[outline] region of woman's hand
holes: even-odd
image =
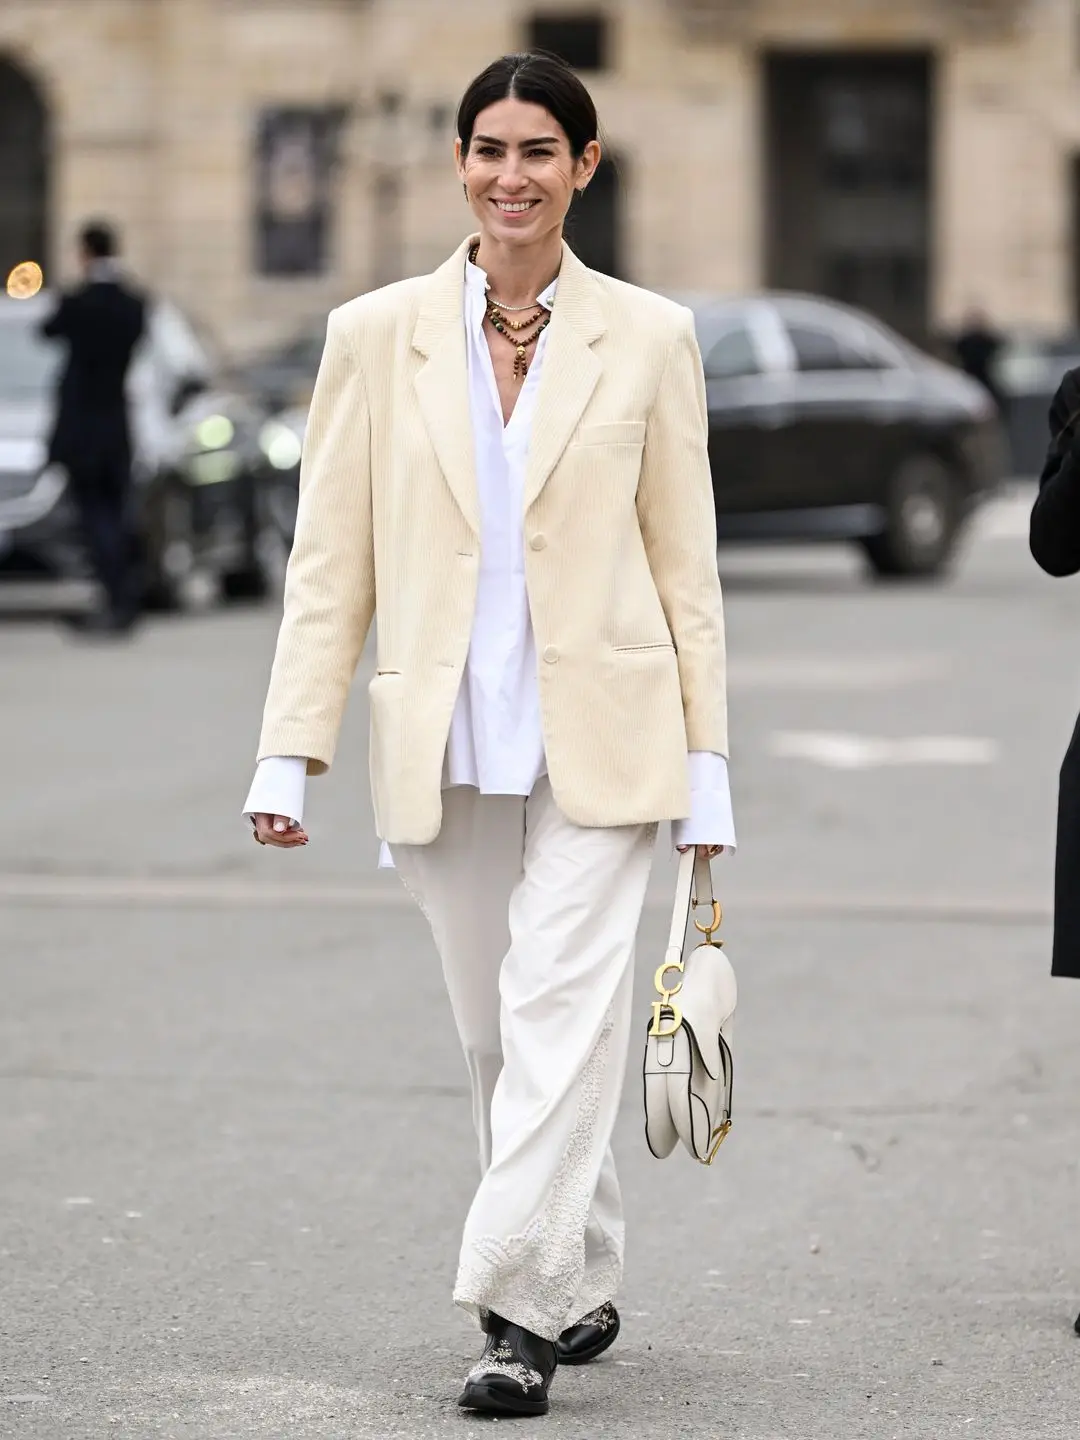
[[[258,843],[271,845],[281,848],[293,848],[307,844],[309,837],[302,827],[293,824],[287,816],[258,813],[255,817],[254,837]]]
[[[697,856],[701,859],[711,859],[716,857],[722,853],[725,847],[721,845],[698,844],[696,847]],[[676,847],[680,854],[685,853],[692,847],[688,845],[681,845]]]

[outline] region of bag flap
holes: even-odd
[[[734,970],[725,952],[714,945],[702,944],[694,948],[686,958],[682,989],[674,999],[682,1013],[684,1025],[691,1031],[702,1061],[711,1078],[718,1081],[722,1075],[720,1031],[734,1017],[737,1001],[737,984]]]

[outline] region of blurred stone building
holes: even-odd
[[[813,289],[868,306],[915,337],[952,324],[971,303],[983,304],[997,322],[1060,329],[1080,320],[1080,7],[1075,0],[448,0],[4,0],[0,10],[0,271],[35,257],[55,282],[69,270],[72,231],[88,215],[114,216],[123,226],[133,267],[241,353],[281,338],[351,293],[436,264],[465,232],[469,219],[450,161],[453,106],[465,82],[492,55],[534,43],[557,49],[578,66],[599,102],[612,159],[577,218],[576,245],[589,261],[651,287],[732,292],[767,285]]]

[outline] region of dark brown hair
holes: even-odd
[[[580,159],[589,143],[598,139],[599,125],[595,105],[590,94],[573,69],[557,56],[539,50],[505,55],[493,62],[470,83],[461,100],[457,114],[457,133],[464,152],[469,151],[477,116],[489,106],[507,98],[513,98],[542,106],[553,116],[567,135],[573,157]]]

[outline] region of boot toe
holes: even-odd
[[[557,1343],[559,1364],[576,1365],[589,1363],[607,1350],[615,1341],[619,1333],[621,1322],[615,1306],[608,1302],[565,1331]]]

